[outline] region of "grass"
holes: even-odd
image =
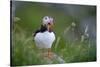
[[[12,32],[12,64],[13,66],[30,65],[35,65],[48,64],[47,61],[43,60],[40,55],[41,53],[35,45],[32,35],[33,31],[34,31],[39,28],[41,21],[42,17],[46,15],[49,15],[54,17],[55,22],[54,31],[56,35],[56,39],[52,46],[52,52],[53,52],[63,59],[66,63],[85,62],[94,61],[96,61],[96,45],[95,41],[88,39],[83,41],[82,43],[80,39],[77,39],[79,40],[73,42],[73,41],[66,40],[64,37],[71,37],[67,35],[64,35],[63,33],[66,29],[67,28],[71,25],[71,22],[73,22],[73,17],[64,14],[63,11],[57,9],[56,11],[55,8],[50,7],[50,8],[45,7],[41,6],[37,6],[36,4],[32,6],[29,6],[33,4],[31,4],[26,6],[24,8],[20,8],[16,10],[16,17],[19,17],[20,19],[19,21],[13,22],[13,28],[11,34]],[[58,63],[55,58],[52,63],[53,64],[58,64]],[[79,25],[78,19],[75,23],[78,25]],[[40,11],[41,8],[41,13]]]
[[[44,61],[37,53],[39,53],[38,49],[37,49],[33,40],[33,39],[32,35],[28,36],[27,35],[27,31],[25,31],[19,27],[17,29],[17,25],[16,27],[16,31],[14,27],[14,30],[11,32],[13,32],[12,37],[13,35],[12,41],[13,39],[12,48],[12,65],[16,66],[16,65],[20,66],[18,65],[35,65],[46,64],[48,63]],[[80,41],[76,42],[73,43],[75,44],[65,42],[63,38],[62,40],[63,37],[59,36],[57,36],[56,40],[53,45],[52,47],[52,51],[62,58],[66,63],[77,62],[83,62],[96,61],[96,45],[91,43],[89,47],[89,45],[88,42],[84,43],[86,42],[81,43]],[[54,59],[53,61],[55,62],[53,62],[54,64],[57,63]]]

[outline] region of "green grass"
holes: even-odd
[[[73,42],[69,42],[64,39],[63,34],[63,33],[66,28],[66,27],[70,26],[70,25],[73,21],[73,17],[69,16],[70,15],[65,15],[62,10],[54,10],[56,9],[51,7],[49,8],[41,6],[37,6],[36,4],[32,6],[29,5],[22,8],[16,10],[16,16],[20,18],[22,20],[16,21],[18,22],[13,22],[12,37],[12,64],[13,66],[30,65],[34,65],[49,64],[44,60],[43,60],[39,54],[40,54],[40,52],[36,46],[33,39],[32,35],[33,31],[34,31],[39,28],[39,25],[40,27],[42,17],[46,15],[49,15],[54,17],[55,24],[54,27],[54,31],[56,35],[56,39],[52,46],[52,52],[53,52],[59,56],[67,63],[83,62],[96,61],[96,45],[95,41],[87,40],[83,42],[79,41],[81,40],[79,38],[78,41]],[[54,64],[59,63],[54,60],[53,60],[52,64]],[[75,23],[78,25],[79,25],[78,19]],[[67,36],[68,35],[64,36],[67,37]]]
[[[12,63],[14,66],[19,65],[19,66],[22,65],[35,65],[46,64],[48,63],[44,61],[37,53],[41,53],[37,51],[40,51],[37,49],[33,40],[33,38],[30,34],[30,36],[26,36],[27,34],[28,33],[22,30],[19,31],[18,29],[15,33],[14,31],[13,33],[13,37],[12,41],[13,39],[12,48]],[[58,36],[59,42],[57,43],[56,44],[57,40],[55,42],[52,47],[52,51],[62,58],[66,63],[77,62],[85,62],[92,61],[96,61],[96,46],[93,44],[92,43],[89,48],[88,45],[90,44],[84,43],[80,43],[80,42],[72,44],[64,43],[66,42],[62,40],[64,39],[60,39]],[[54,59],[54,62],[55,63],[58,63],[56,62],[55,61]],[[16,33],[18,31],[20,32]]]

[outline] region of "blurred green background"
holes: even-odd
[[[11,55],[12,63],[11,64],[15,66],[18,65],[33,65],[48,64],[39,56],[38,55],[38,50],[36,46],[35,45],[33,38],[32,33],[39,28],[42,22],[42,18],[45,16],[50,16],[54,18],[54,31],[56,35],[56,39],[52,46],[52,52],[53,52],[62,58],[65,62],[66,63],[79,62],[83,62],[96,61],[96,6],[80,5],[63,4],[47,3],[31,2],[19,1],[15,1],[11,3],[12,5],[12,42],[12,48],[11,46],[12,52],[12,57]],[[53,60],[52,64],[58,64],[58,62],[54,61]]]

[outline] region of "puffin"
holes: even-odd
[[[49,16],[44,16],[42,20],[42,23],[39,29],[35,31],[34,36],[33,34],[34,38],[34,40],[37,48],[38,47],[40,49],[46,49],[47,51],[47,56],[50,60],[51,56],[51,49],[52,45],[55,40],[55,33],[53,31],[54,21],[53,23],[53,18]]]

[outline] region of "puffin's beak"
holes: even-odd
[[[53,23],[48,23],[47,28],[50,33],[52,31]]]

